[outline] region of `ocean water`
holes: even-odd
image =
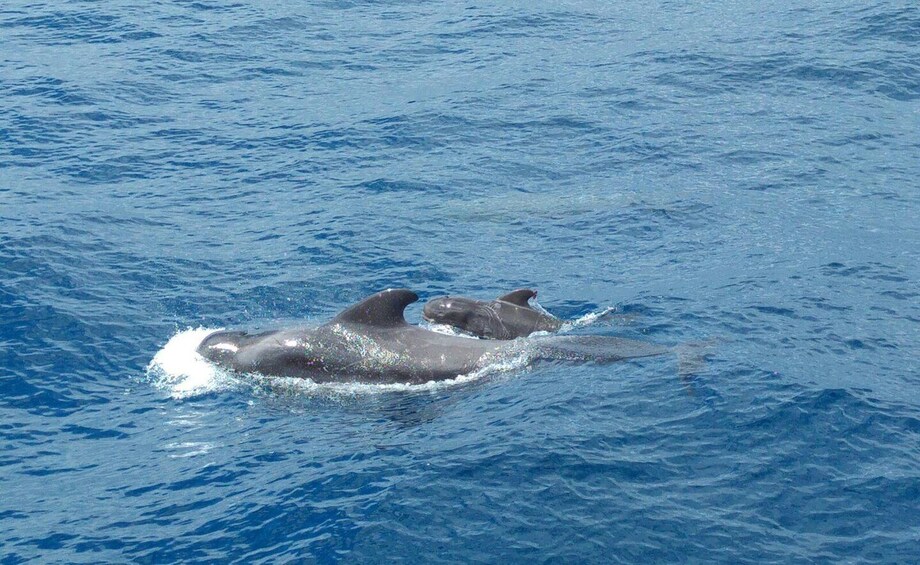
[[[0,4],[0,562],[538,562],[906,563],[920,560],[920,11],[911,2],[425,2],[397,0],[257,3],[212,1],[10,2]],[[445,292],[487,298],[524,286],[539,289],[541,306],[574,324],[573,332],[615,335],[674,346],[707,343],[709,362],[689,379],[670,356],[611,365],[512,364],[433,387],[332,386],[218,373],[192,355],[195,344],[208,329],[321,322],[362,297],[387,287],[410,287],[425,299]]]

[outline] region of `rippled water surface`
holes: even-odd
[[[558,2],[548,3],[363,1],[241,3],[217,2],[11,2],[0,5],[0,554],[2,562],[238,561],[407,562],[913,562],[920,546],[920,46],[920,9],[903,2]],[[190,354],[206,328],[273,326],[326,319],[362,297],[387,287],[409,287],[426,299],[445,292],[490,298],[524,285],[539,289],[542,307],[565,319],[587,321],[574,332],[614,335],[668,345],[710,344],[709,362],[690,379],[670,356],[617,364],[512,366],[438,387],[331,386],[212,373]]]

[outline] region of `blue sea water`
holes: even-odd
[[[215,1],[10,2],[0,4],[0,562],[538,562],[909,563],[920,559],[920,10],[913,2],[424,2],[404,0],[251,3]],[[663,357],[612,365],[507,366],[454,384],[400,389],[312,386],[207,373],[190,353],[205,329],[321,321],[366,295],[387,287],[410,287],[425,299],[446,292],[489,298],[524,285],[539,289],[541,306],[565,319],[585,321],[611,307],[616,315],[575,330],[674,345],[710,343],[709,362],[692,378],[681,378],[675,358]]]

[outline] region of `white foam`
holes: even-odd
[[[445,324],[440,324],[424,321],[420,325],[420,327],[439,333],[456,337],[460,337],[474,339],[479,339],[479,337],[461,330],[455,327]]]
[[[153,358],[147,367],[147,377],[155,386],[169,392],[172,397],[180,399],[197,396],[233,387],[234,381],[228,374],[210,363],[197,352],[197,348],[203,339],[219,329],[203,328],[183,330],[174,335]]]
[[[170,451],[169,458],[183,458],[194,457],[207,454],[214,448],[213,444],[205,442],[175,442],[166,444],[165,448]]]
[[[395,383],[389,384],[376,384],[356,382],[326,383],[317,383],[309,379],[286,377],[267,377],[259,375],[251,375],[254,383],[263,391],[281,393],[292,393],[305,396],[318,396],[330,398],[349,398],[397,392],[432,392],[451,387],[457,386],[478,380],[480,376],[472,373],[468,375],[460,375],[455,378],[416,384]]]
[[[603,310],[598,312],[591,312],[571,321],[564,322],[561,331],[566,331],[594,324],[600,319],[609,314],[615,312],[615,307],[608,307]]]

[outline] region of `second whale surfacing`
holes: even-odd
[[[488,339],[508,340],[528,336],[537,332],[556,332],[562,327],[563,322],[555,317],[530,305],[529,301],[537,295],[536,291],[529,289],[518,289],[491,301],[484,301],[458,296],[446,296],[434,298],[428,301],[423,308],[423,319],[433,323],[448,325],[478,337]]]
[[[238,373],[255,373],[266,376],[305,378],[317,383],[357,382],[375,384],[416,384],[457,378],[499,362],[525,356],[526,361],[550,360],[605,363],[669,353],[670,348],[638,341],[608,336],[548,336],[511,340],[481,340],[444,334],[408,324],[403,316],[405,308],[419,299],[414,292],[404,289],[392,289],[377,293],[348,308],[328,322],[316,327],[282,329],[253,334],[240,331],[219,331],[207,336],[197,348],[198,353],[217,365]]]

